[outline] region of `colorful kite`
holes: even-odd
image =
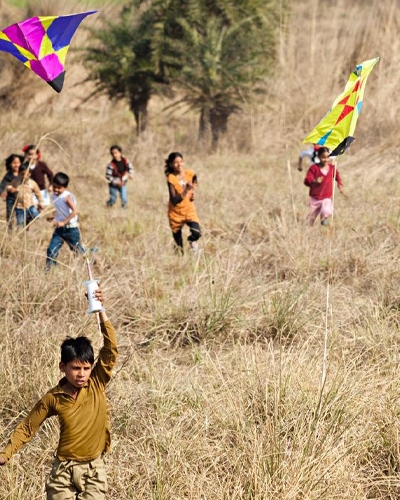
[[[22,22],[11,25],[0,32],[0,51],[9,52],[44,80],[56,91],[60,92],[63,86],[65,73],[64,69],[66,57],[72,37],[83,19],[98,11],[88,11],[88,12],[73,14],[65,16],[43,16],[30,18]]]
[[[350,145],[355,140],[353,136],[358,118],[362,108],[364,91],[367,79],[375,64],[379,61],[379,57],[358,64],[355,70],[350,76],[343,93],[336,98],[331,109],[306,138],[302,142],[317,144],[321,146],[325,146],[332,150],[331,156],[336,156],[342,154]]]

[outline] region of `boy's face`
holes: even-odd
[[[122,152],[115,148],[111,150],[111,155],[115,161],[121,161],[122,157]]]
[[[55,184],[53,184],[53,193],[57,196],[58,196],[65,191],[66,187]]]
[[[35,150],[33,148],[26,153],[26,158],[29,162],[30,163],[36,162],[38,156]]]
[[[60,370],[64,373],[67,380],[69,384],[78,389],[85,385],[89,379],[93,367],[88,361],[84,362],[75,359],[67,363],[60,362],[59,366]]]

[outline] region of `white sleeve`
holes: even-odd
[[[299,157],[303,159],[304,157],[309,156],[307,157],[311,158],[314,152],[314,150],[313,148],[309,148],[309,149],[304,150],[300,153]]]

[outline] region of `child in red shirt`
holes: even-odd
[[[339,173],[333,164],[329,163],[329,157],[330,153],[329,149],[325,147],[321,147],[318,151],[318,156],[321,163],[311,165],[304,180],[304,184],[309,187],[310,205],[310,209],[308,217],[309,224],[313,225],[319,214],[322,225],[327,225],[329,217],[333,215],[333,204],[332,200],[333,188],[333,178],[337,182],[339,191],[343,194],[343,184]]]

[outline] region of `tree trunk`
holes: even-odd
[[[199,124],[198,138],[198,142],[201,146],[205,145],[208,133],[210,120],[209,113],[208,109],[204,108],[202,108],[200,113]]]
[[[229,116],[231,113],[227,110],[220,107],[210,108],[210,122],[212,138],[212,151],[217,149],[220,136],[227,132],[227,125]]]
[[[148,114],[147,109],[148,103],[150,99],[150,96],[144,93],[138,93],[130,96],[130,109],[134,115],[135,120],[137,128],[137,137],[146,130]]]

